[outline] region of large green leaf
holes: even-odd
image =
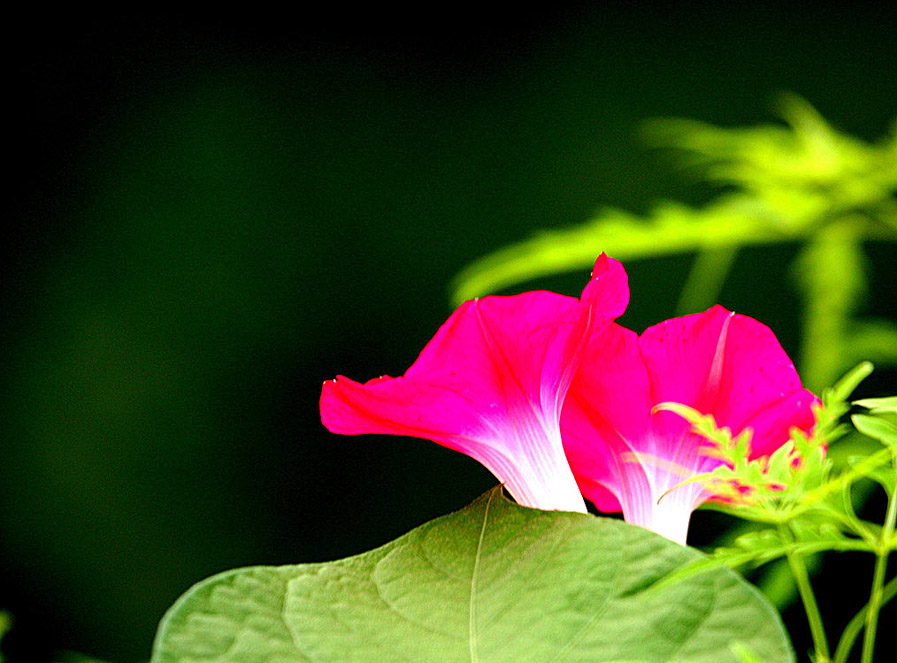
[[[239,569],[218,575],[195,586],[174,605],[162,621],[154,649],[152,663],[227,661],[284,663],[471,662],[674,662],[721,663],[740,660],[731,648],[745,648],[766,663],[792,662],[794,657],[778,616],[758,592],[728,569],[717,568],[658,589],[651,585],[701,554],[621,521],[578,514],[534,510],[511,503],[496,488],[461,511],[433,521],[376,550],[331,563]]]

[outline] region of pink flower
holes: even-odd
[[[702,452],[704,442],[679,415],[664,411],[652,413],[652,407],[663,402],[677,402],[714,416],[719,427],[728,426],[735,435],[747,427],[753,428],[752,457],[769,454],[788,440],[791,426],[809,432],[815,422],[811,406],[819,400],[803,387],[793,366],[770,329],[753,319],[716,306],[703,313],[668,320],[646,330],[641,336],[614,323],[584,345],[581,367],[569,391],[561,422],[565,451],[583,494],[602,511],[622,511],[626,521],[651,529],[684,545],[691,512],[701,503],[713,497],[698,483],[678,484],[721,463]]]
[[[756,320],[715,307],[703,313],[665,321],[640,336],[612,322],[629,304],[627,276],[620,263],[601,254],[580,299],[540,291],[466,302],[448,319],[402,378],[381,377],[361,384],[343,377],[324,383],[321,399],[322,422],[333,432],[398,434],[426,438],[471,456],[486,466],[521,504],[544,509],[585,511],[583,495],[603,511],[622,511],[625,519],[684,544],[692,510],[713,496],[701,483],[681,483],[720,464],[703,450],[705,443],[684,419],[669,411],[652,411],[655,405],[669,401],[691,406],[737,434],[749,426],[753,430],[752,456],[768,455],[788,440],[791,426],[809,432],[815,422],[811,406],[819,400],[802,387],[796,371],[771,331]]]
[[[585,505],[563,450],[560,429],[561,410],[571,381],[578,367],[588,338],[599,338],[603,329],[627,308],[629,291],[623,266],[602,254],[580,299],[542,291],[530,292],[508,297],[490,297],[466,302],[451,315],[402,378],[380,377],[361,384],[341,376],[323,384],[320,406],[323,424],[331,431],[344,434],[379,433],[423,437],[471,456],[488,468],[519,503],[536,508],[585,512]]]

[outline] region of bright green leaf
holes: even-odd
[[[843,376],[829,389],[823,391],[823,400],[827,409],[839,408],[835,416],[839,416],[848,409],[844,403],[863,380],[873,372],[874,368],[872,363],[868,361],[863,361],[854,367]]]
[[[516,506],[494,489],[461,511],[433,521],[376,550],[331,563],[241,569],[216,576],[195,586],[163,618],[154,648],[153,663],[266,662],[291,663],[465,662],[493,663],[636,662],[719,663],[739,661],[733,651],[749,651],[767,663],[792,662],[794,658],[778,616],[760,594],[728,569],[718,568],[652,592],[653,584],[702,555],[650,532],[618,521],[579,514],[542,511]]]
[[[453,300],[457,303],[541,276],[580,269],[589,269],[602,251],[619,260],[625,260],[696,251],[783,242],[789,238],[782,225],[763,205],[745,196],[731,195],[718,199],[703,209],[695,209],[676,202],[663,202],[656,206],[647,219],[616,209],[606,209],[593,219],[584,224],[561,230],[546,230],[531,238],[508,246],[473,262],[457,275],[452,284]]]
[[[873,414],[886,413],[897,414],[897,396],[892,397],[878,398],[871,398],[859,400],[854,402],[857,405],[869,409]]]
[[[811,105],[797,95],[785,95],[780,99],[779,113],[789,126],[769,125],[741,128],[722,128],[691,120],[681,119],[656,120],[646,124],[644,134],[655,145],[675,148],[681,152],[681,161],[707,179],[735,185],[752,192],[778,212],[780,217],[795,228],[816,223],[834,214],[866,206],[873,206],[887,199],[897,187],[897,162],[894,158],[895,142],[889,141],[876,145],[865,143],[833,129]]]
[[[851,420],[856,428],[862,433],[867,436],[880,441],[893,449],[897,452],[897,426],[883,418],[861,414],[851,415]]]

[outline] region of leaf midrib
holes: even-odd
[[[490,495],[485,506],[483,518],[483,522],[477,545],[473,568],[471,578],[470,601],[469,606],[469,619],[468,640],[471,663],[478,663],[478,649],[476,617],[477,586],[479,567],[490,507],[491,503],[498,491],[493,491]]]

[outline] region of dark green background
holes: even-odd
[[[0,288],[2,360],[0,391],[0,602],[18,621],[5,649],[22,659],[64,648],[123,662],[147,658],[158,618],[190,584],[225,568],[321,560],[359,553],[467,503],[495,482],[477,463],[424,440],[330,435],[320,424],[316,405],[321,383],[339,373],[359,379],[403,372],[449,312],[446,284],[466,262],[541,228],[578,224],[603,204],[644,212],[659,196],[700,203],[712,193],[679,176],[664,158],[643,148],[635,134],[641,119],[683,115],[731,127],[770,121],[773,95],[786,89],[807,97],[835,126],[869,141],[884,135],[897,110],[897,51],[891,14],[848,8],[807,11],[758,4],[656,9],[631,3],[607,2],[527,12],[451,4],[405,11],[300,8],[298,17],[249,14],[91,19],[82,15],[32,15],[8,24],[8,205]],[[787,268],[793,246],[743,253],[720,302],[771,324],[792,356],[798,349],[798,303]],[[623,322],[638,330],[672,315],[690,257],[629,264],[634,300]],[[872,292],[862,311],[893,318],[895,249],[871,246]],[[578,295],[586,272],[530,284]],[[894,391],[894,373],[880,372],[865,388]]]

